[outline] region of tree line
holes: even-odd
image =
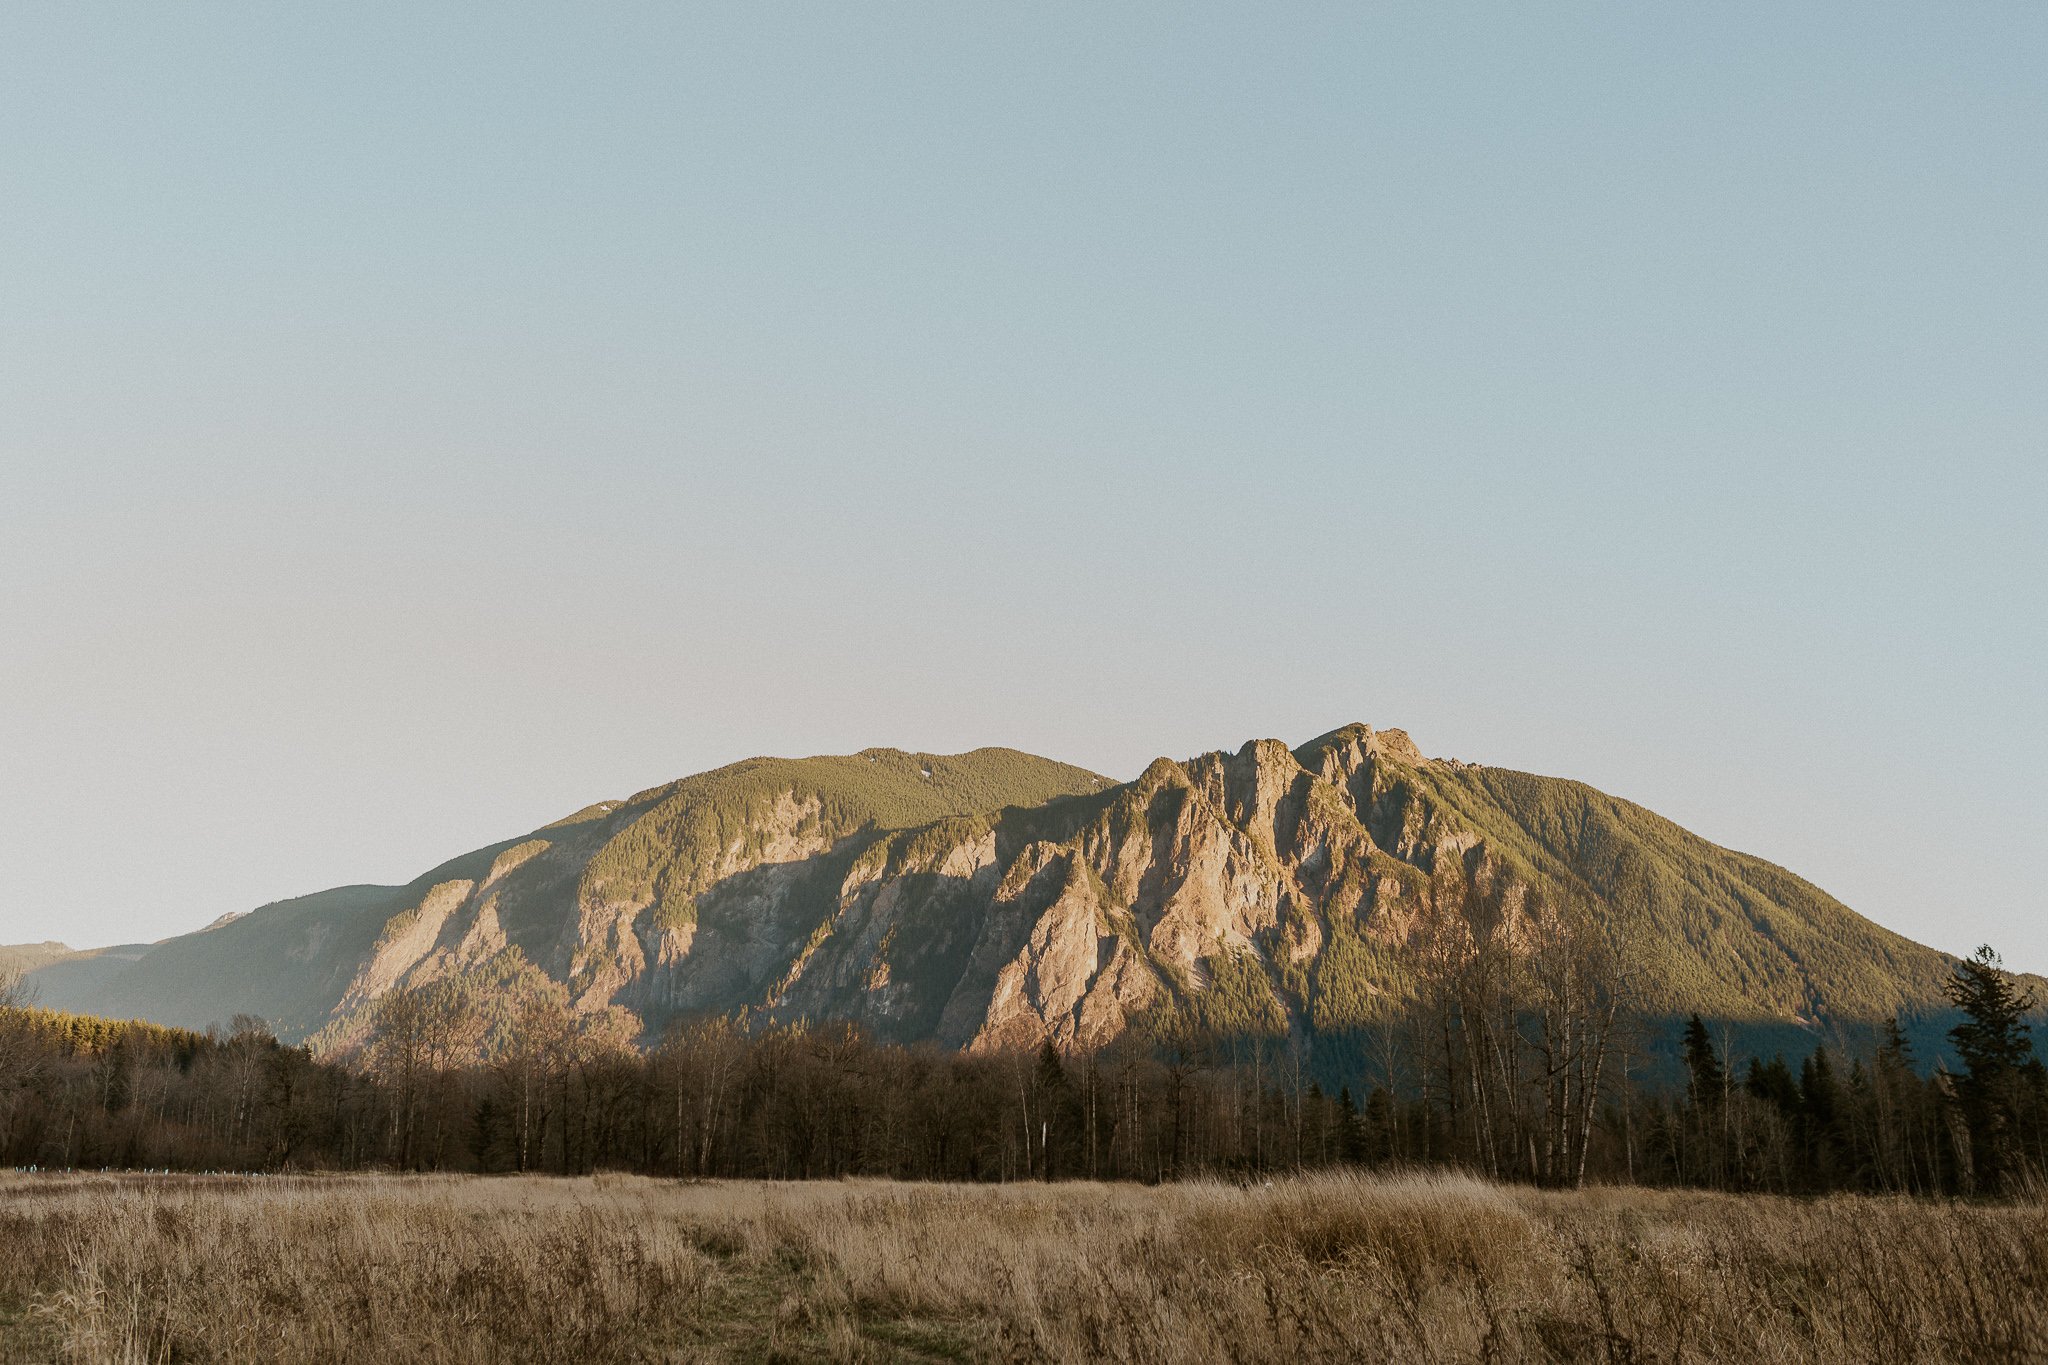
[[[0,1166],[272,1171],[302,1169],[576,1173],[615,1169],[679,1177],[822,1178],[868,1176],[945,1180],[1246,1178],[1333,1165],[1454,1168],[1550,1186],[1624,1182],[1794,1193],[2008,1194],[2048,1172],[2048,1073],[2033,1052],[2027,1020],[2034,1003],[1988,948],[1959,965],[1952,983],[1954,1069],[1918,1058],[1895,1021],[1860,1055],[1818,1045],[1801,1059],[1739,1057],[1696,1015],[1681,1029],[1677,1067],[1653,1067],[1618,956],[1562,924],[1524,931],[1518,954],[1493,953],[1483,942],[1425,944],[1413,1006],[1371,1031],[1335,1079],[1309,1037],[1136,1031],[1105,1050],[984,1055],[875,1043],[845,1023],[757,1023],[743,1016],[678,1020],[653,1047],[638,1047],[617,1014],[578,1015],[558,993],[528,998],[486,1061],[475,1050],[481,1027],[461,995],[429,986],[386,996],[361,1047],[345,1060],[319,1060],[246,1017],[205,1033],[65,1015],[0,1001]]]

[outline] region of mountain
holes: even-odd
[[[60,955],[38,957],[25,963],[21,980],[33,1003],[58,1008],[80,1008],[80,1012],[93,1012],[81,1006],[110,998],[108,993],[112,982],[154,949],[154,944],[127,944],[95,949],[68,951]],[[143,1017],[139,1011],[129,1011],[130,1017]]]
[[[0,983],[17,974],[22,974],[74,956],[77,952],[67,945],[53,940],[40,943],[16,945],[0,945]]]
[[[1105,1044],[1133,1028],[1355,1037],[1414,989],[1414,949],[1445,927],[1488,917],[1514,943],[1539,904],[1586,906],[1629,946],[1649,1013],[1699,1013],[1769,1035],[1937,1012],[1952,959],[1877,926],[1781,867],[1713,845],[1647,810],[1574,782],[1424,756],[1403,732],[1352,724],[1294,749],[1270,739],[1180,762],[1159,759],[1128,784],[1009,749],[945,756],[877,749],[843,757],[751,760],[583,810],[533,832],[453,859],[403,887],[349,886],[263,907],[90,969],[64,958],[29,974],[46,1005],[198,1028],[242,1012],[263,1017],[284,1037],[342,1051],[359,1041],[378,999],[394,989],[433,983],[468,996],[501,1028],[525,995],[552,991],[583,1015],[649,1034],[681,1014],[748,1009],[763,1018],[854,1019],[879,1038],[974,1049]]]
[[[452,859],[405,886],[345,886],[221,917],[203,930],[160,942],[72,955],[30,972],[25,980],[44,1007],[202,1027],[246,1013],[265,1019],[287,1041],[341,1035],[391,986],[452,977],[510,989],[549,980],[567,986],[585,1011],[646,997],[650,982],[676,975],[664,958],[688,935],[694,903],[746,874],[809,864],[892,831],[1105,789],[1110,780],[1070,765],[998,748],[948,757],[878,749],[844,757],[750,760],[581,810],[536,831]]]

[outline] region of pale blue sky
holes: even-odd
[[[407,880],[443,857],[652,783],[751,754],[1014,744],[1131,777],[1150,759],[1365,721],[1408,727],[1427,751],[1582,778],[1803,873],[1886,925],[1955,951],[1989,938],[2018,965],[2048,970],[2039,864],[2048,794],[2048,155],[2048,6],[2008,5],[1130,6],[7,6],[0,37],[0,941],[148,939],[331,883]]]

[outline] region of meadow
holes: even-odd
[[[11,1361],[1335,1361],[2004,1362],[2048,1359],[2048,1207],[2037,1201],[1983,1205],[1848,1196],[1814,1200],[1616,1188],[1567,1193],[1494,1186],[1455,1176],[1322,1174],[1243,1187],[1218,1182],[1168,1185],[679,1182],[633,1177],[288,1176],[259,1177],[27,1174],[0,1177],[0,1359]]]

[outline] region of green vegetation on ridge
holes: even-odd
[[[1474,829],[1493,848],[1563,894],[1585,894],[1629,921],[1654,991],[1648,1007],[1734,1019],[1832,1016],[1876,1020],[1939,999],[1949,959],[1869,922],[1810,884],[1765,861],[1711,844],[1661,816],[1580,783],[1497,768],[1432,766],[1410,770],[1417,788]]]
[[[590,860],[583,884],[586,897],[643,906],[659,900],[672,921],[687,921],[683,905],[724,873],[749,865],[774,842],[827,846],[857,831],[907,829],[954,817],[985,814],[1010,806],[1038,806],[1055,797],[1096,790],[1108,781],[1088,771],[1008,749],[986,748],[953,757],[873,748],[854,755],[797,759],[755,758],[636,795],[624,807],[634,817]]]

